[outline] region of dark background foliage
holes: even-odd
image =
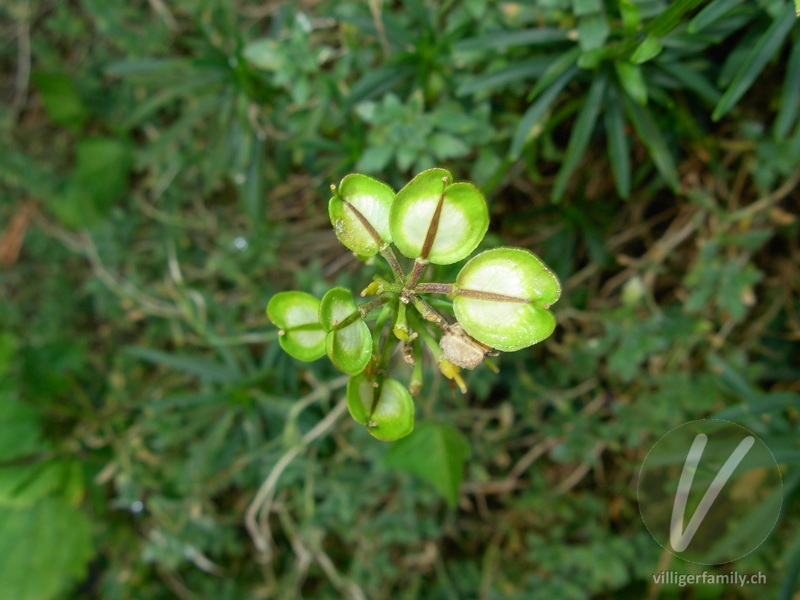
[[[15,600],[166,598],[795,598],[800,562],[798,495],[800,450],[798,183],[800,179],[800,25],[788,0],[682,0],[400,1],[256,2],[220,0],[11,0],[0,5],[0,290],[0,543],[2,595]],[[492,221],[484,247],[506,244],[532,249],[554,268],[564,284],[556,334],[540,346],[500,357],[498,375],[485,368],[470,373],[464,396],[430,369],[417,407],[418,423],[446,424],[442,457],[466,438],[464,465],[431,459],[428,479],[464,474],[453,508],[425,478],[398,467],[390,446],[372,439],[342,412],[342,378],[325,360],[302,364],[282,353],[263,312],[269,297],[284,289],[301,289],[319,297],[334,284],[362,290],[378,267],[362,264],[335,241],[326,213],[329,185],[354,170],[381,177],[397,188],[418,171],[436,164],[478,184],[488,196]],[[774,450],[784,475],[784,507],[779,525],[763,545],[733,566],[742,573],[765,572],[766,586],[656,586],[650,576],[658,570],[699,571],[656,546],[638,515],[635,482],[640,463],[655,439],[682,422],[721,414],[752,429]]]

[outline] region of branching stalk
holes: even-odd
[[[405,286],[408,289],[414,289],[421,276],[424,272],[428,264],[427,260],[420,257],[415,260],[414,266],[406,281]]]
[[[390,245],[388,243],[381,246],[380,252],[391,268],[396,280],[401,283],[405,278],[405,274]]]
[[[423,318],[433,323],[438,327],[443,330],[449,325],[447,320],[434,308],[419,296],[413,295],[411,299],[415,307]]]
[[[444,294],[449,296],[453,293],[454,287],[452,284],[442,283],[420,283],[415,286],[414,291],[421,293],[427,293]]]
[[[345,318],[332,326],[331,330],[334,331],[342,329],[350,325],[356,321],[365,318],[367,314],[376,308],[388,302],[391,298],[391,294],[384,294],[356,308],[356,310]]]

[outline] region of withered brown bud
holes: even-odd
[[[445,359],[454,365],[467,369],[473,369],[482,363],[487,353],[492,349],[467,334],[460,324],[456,323],[447,327],[440,341],[440,347],[444,354]]]

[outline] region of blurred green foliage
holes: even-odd
[[[512,3],[489,0],[262,3],[195,0],[141,2],[11,0],[0,5],[0,272],[0,556],[0,587],[14,599],[257,598],[793,598],[800,569],[798,493],[800,452],[798,186],[800,174],[800,28],[789,0],[543,0]],[[425,434],[390,447],[341,417],[344,382],[325,360],[303,366],[282,353],[263,312],[268,297],[291,287],[319,296],[334,284],[360,290],[364,267],[338,246],[325,215],[328,185],[356,168],[397,184],[434,163],[481,185],[489,200],[493,227],[480,249],[507,243],[530,248],[554,267],[565,286],[555,336],[540,347],[502,357],[499,375],[483,368],[470,374],[467,397],[435,378],[418,402]],[[639,519],[634,485],[638,466],[655,439],[684,421],[714,415],[740,422],[762,437],[784,469],[784,507],[780,524],[761,547],[735,564],[737,571],[766,573],[766,586],[654,587],[651,576],[659,568],[695,573],[701,568],[663,555]],[[468,439],[463,473],[441,449],[442,439]]]

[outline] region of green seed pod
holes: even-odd
[[[370,434],[378,439],[386,441],[394,441],[407,435],[413,431],[415,407],[408,389],[399,381],[389,378],[372,380],[363,373],[350,378],[347,388],[347,403],[350,414],[357,422],[367,427]]]
[[[322,357],[325,353],[325,342],[326,334],[319,321],[319,311],[320,301],[308,293],[297,291],[279,292],[270,299],[266,309],[268,317],[273,323],[281,329],[279,340],[280,346],[290,355],[299,360],[308,362]]]
[[[330,219],[335,232],[341,243],[351,250],[362,256],[372,256],[378,253],[383,245],[392,241],[389,225],[390,208],[395,197],[394,191],[384,183],[362,174],[352,174],[343,178],[338,189],[330,200],[328,206]]]
[[[555,329],[555,320],[548,308],[560,298],[561,288],[557,277],[539,258],[529,251],[516,248],[498,248],[481,253],[465,264],[457,278],[453,307],[457,319],[467,333],[480,342],[502,351],[511,352],[530,346],[549,337]]]
[[[351,291],[344,288],[339,287],[329,290],[323,297],[319,306],[319,321],[323,329],[328,332],[325,341],[325,348],[328,356],[335,366],[344,372],[353,375],[361,373],[369,362],[372,352],[372,338],[369,328],[357,310]]]
[[[397,194],[390,213],[390,229],[393,241],[402,254],[410,258],[425,260],[435,264],[446,265],[460,261],[472,253],[483,238],[488,228],[489,220],[488,210],[484,196],[477,187],[470,183],[452,183],[452,175],[444,169],[434,168],[420,173]]]

